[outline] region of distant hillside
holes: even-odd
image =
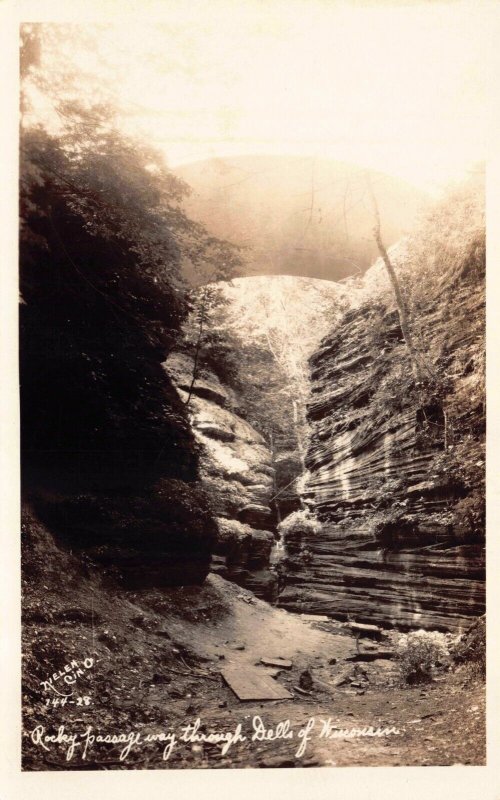
[[[314,158],[275,156],[242,156],[233,158],[215,159],[183,165],[174,171],[194,189],[185,204],[188,214],[206,225],[213,234],[248,247],[249,274],[283,274],[338,280],[360,271],[364,272],[378,255],[371,233],[373,218],[367,195],[364,170],[349,164]],[[426,195],[411,185],[381,173],[369,172],[380,209],[384,238],[389,246],[412,228],[418,210],[426,199]]]

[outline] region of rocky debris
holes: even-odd
[[[352,674],[352,670],[350,667],[349,669],[345,669],[337,676],[332,680],[332,687],[338,687],[347,684]]]
[[[69,609],[60,612],[54,615],[53,620],[55,622],[64,623],[69,622],[73,623],[77,622],[84,623],[99,624],[102,620],[101,615],[96,611],[92,609],[72,608],[67,608]]]
[[[258,762],[256,766],[260,768],[268,768],[272,769],[281,768],[293,768],[299,766],[303,766],[302,762],[301,764],[297,763],[294,759],[290,757],[277,756],[275,757],[270,757],[263,759]]]
[[[311,696],[313,692],[304,689],[299,686],[294,685],[293,688],[294,691],[297,692],[302,695],[307,696]]]
[[[95,744],[83,762],[78,754],[68,767],[75,769],[157,769],[258,767],[263,760],[271,765],[331,766],[332,761],[344,766],[408,765],[465,763],[482,764],[485,758],[484,685],[470,683],[464,688],[460,673],[447,673],[445,682],[431,684],[425,694],[412,686],[400,691],[384,674],[379,662],[366,668],[380,673],[380,681],[370,680],[370,692],[362,688],[322,691],[312,661],[342,660],[353,650],[352,638],[341,634],[338,625],[331,634],[294,614],[287,614],[258,600],[253,604],[244,603],[239,596],[245,592],[212,574],[202,586],[120,592],[101,579],[99,568],[83,575],[78,558],[36,539],[27,531],[28,560],[23,589],[26,612],[35,611],[40,599],[40,585],[44,588],[43,602],[53,620],[66,609],[90,608],[92,602],[99,608],[101,619],[95,624],[95,666],[80,686],[92,696],[92,705],[49,708],[40,702],[40,680],[47,678],[47,665],[59,669],[69,660],[87,654],[92,635],[91,620],[45,626],[32,622],[23,625],[23,697],[25,734],[42,725],[56,733],[61,724],[78,731],[98,724],[101,731],[140,730],[145,736],[166,730],[165,711],[168,707],[168,728],[180,731],[190,719],[202,718],[203,731],[234,731],[237,722],[243,721],[243,734],[251,738],[253,716],[260,716],[268,729],[276,730],[279,723],[288,718],[294,732],[304,727],[311,715],[325,720],[334,715],[337,727],[353,728],[382,719],[391,724],[419,718],[421,722],[406,728],[405,736],[387,740],[395,745],[393,751],[375,736],[356,740],[356,746],[346,746],[342,740],[323,742],[313,736],[304,759],[295,759],[297,739],[237,744],[223,757],[220,746],[206,743],[196,752],[190,743],[180,744],[167,762],[156,748],[132,751],[125,763],[119,761],[120,748]],[[224,664],[248,664],[279,687],[269,668],[254,665],[264,651],[292,660],[292,670],[281,671],[283,683],[288,677],[295,696],[276,700],[239,701],[220,676]],[[64,747],[51,748],[51,754],[36,746],[28,734],[22,738],[24,770],[68,770]],[[227,651],[227,659],[217,659],[217,651],[238,636],[246,645],[245,651]],[[311,693],[297,689],[300,672],[308,669],[316,683]],[[111,653],[97,636],[105,629],[123,645]],[[161,629],[170,631],[171,640],[156,636]]]
[[[243,595],[239,594],[241,595],[237,595],[237,599],[239,599],[248,604],[253,605],[254,605],[256,601],[254,597],[251,595]]]
[[[362,638],[366,637],[380,640],[387,636],[381,628],[375,625],[353,622],[349,622],[348,627],[357,638]]]
[[[319,615],[303,613],[300,613],[300,617],[306,621],[313,622],[330,622],[330,618],[325,615]]]
[[[299,686],[300,688],[309,692],[311,691],[314,685],[314,681],[310,671],[307,669],[300,673],[299,680]]]
[[[155,635],[159,636],[166,639],[171,639],[171,637],[168,631],[164,630],[157,630],[156,632],[155,630]]]

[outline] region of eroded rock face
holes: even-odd
[[[222,385],[216,376],[207,371],[191,386],[193,362],[187,355],[175,353],[169,359],[165,367],[176,383],[181,399],[186,400],[191,387],[188,407],[193,431],[200,448],[200,475],[203,486],[209,497],[212,510],[216,514],[218,530],[214,564],[216,570],[240,585],[250,589],[258,596],[268,600],[275,599],[277,578],[269,568],[269,558],[274,541],[275,517],[270,505],[274,489],[274,472],[271,453],[262,436],[247,422],[236,413],[237,398],[232,390]]]
[[[305,541],[302,546],[309,551],[304,559],[302,547],[296,556],[288,556],[286,564],[286,584],[278,603],[289,610],[326,615],[345,620],[349,614],[358,621],[402,628],[418,628],[453,630],[465,630],[470,623],[471,619],[484,611],[484,552],[482,546],[433,546],[393,551],[382,550],[369,532],[342,533],[333,526],[326,526],[318,539]]]
[[[280,605],[293,610],[395,626],[459,630],[484,611],[484,532],[481,511],[483,493],[484,439],[480,354],[483,345],[484,299],[481,283],[470,280],[441,291],[421,312],[421,327],[432,332],[432,369],[447,372],[446,392],[437,399],[415,384],[397,313],[382,302],[368,302],[348,312],[339,328],[326,338],[311,360],[312,395],[308,414],[313,426],[306,464],[309,471],[306,499],[324,524],[321,533],[286,540],[285,587],[279,598]]]

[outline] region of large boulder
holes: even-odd
[[[231,565],[239,565],[251,568],[255,568],[268,565],[271,551],[275,541],[273,533],[265,530],[256,530],[247,525],[235,520],[220,518],[217,521],[218,532],[215,552],[226,556],[226,564]]]
[[[274,527],[273,513],[269,507],[257,504],[253,504],[249,504],[240,509],[237,514],[237,519],[241,522],[257,529],[264,530]]]
[[[268,568],[272,548],[275,542],[273,532],[262,530],[256,530],[247,525],[232,519],[218,518],[217,522],[218,532],[216,550],[217,555],[225,557],[224,565],[214,559],[212,570],[221,574],[222,569],[225,577],[241,586],[251,590],[259,597],[272,602],[276,598],[277,588],[277,575]]]

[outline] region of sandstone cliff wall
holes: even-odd
[[[250,589],[258,596],[268,600],[275,600],[277,579],[269,564],[271,551],[275,541],[275,515],[270,505],[275,485],[275,471],[272,465],[272,454],[260,433],[237,413],[238,399],[234,391],[220,382],[216,375],[205,369],[196,380],[187,406],[194,435],[200,449],[200,477],[216,519],[218,531],[212,564],[212,570],[242,586]],[[176,383],[181,400],[187,400],[192,377],[193,359],[184,354],[175,353],[168,360],[165,367]]]
[[[427,363],[435,379],[415,381],[390,292],[373,296],[347,312],[341,324],[323,342],[311,359],[312,395],[308,411],[312,429],[306,464],[309,472],[305,498],[324,524],[321,534],[294,535],[286,540],[285,587],[278,602],[289,609],[396,626],[457,629],[484,610],[484,372],[484,297],[482,275],[470,267],[438,285],[419,311],[418,328]]]

